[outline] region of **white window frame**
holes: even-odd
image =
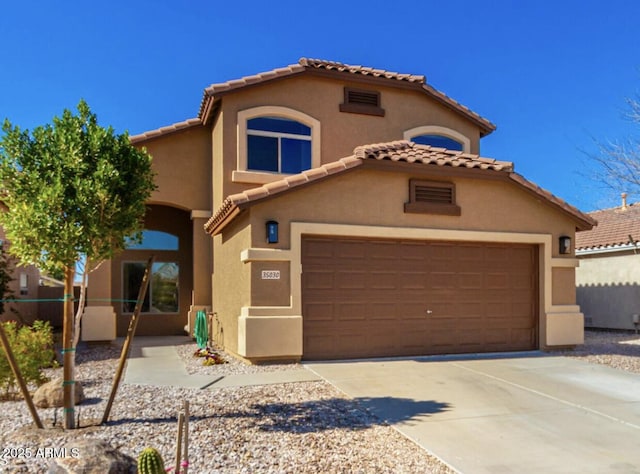
[[[232,178],[233,182],[264,184],[281,179],[289,174],[278,173],[263,171],[248,170],[248,161],[247,138],[249,132],[247,126],[248,120],[260,117],[277,117],[297,121],[311,128],[311,136],[251,130],[251,134],[256,135],[311,140],[311,168],[316,168],[320,166],[320,146],[321,126],[318,120],[302,112],[291,108],[278,106],[261,106],[239,111],[237,117],[237,168],[233,171]],[[278,143],[279,148],[278,165],[281,170],[280,139]]]
[[[434,125],[428,125],[413,128],[405,131],[403,137],[405,140],[412,141],[413,137],[424,135],[437,135],[449,138],[462,144],[462,150],[466,153],[470,153],[471,145],[470,139],[466,136],[455,130],[446,127]]]
[[[311,135],[303,135],[280,132],[276,132],[248,129],[247,130],[247,136],[259,136],[272,138],[276,138],[278,147],[277,151],[278,169],[277,173],[282,173],[282,139],[285,138],[312,142],[312,138]],[[268,171],[252,170],[246,170],[250,172],[264,172],[268,173]],[[247,160],[248,162],[248,155]]]

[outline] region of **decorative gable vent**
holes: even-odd
[[[371,106],[375,107],[379,107],[380,94],[378,92],[349,89],[345,89],[346,96],[345,101],[349,104],[359,104]]]
[[[380,106],[381,100],[381,96],[380,92],[376,91],[357,89],[346,87],[344,89],[344,103],[340,104],[340,111],[342,112],[381,116],[385,116],[385,111]]]
[[[419,202],[441,204],[454,204],[453,199],[453,188],[449,185],[446,186],[422,184],[416,184],[414,192],[415,194],[415,202]]]
[[[411,179],[409,182],[409,202],[405,203],[404,209],[406,213],[421,213],[447,215],[453,215],[457,216],[461,215],[461,208],[456,204],[455,197],[455,184],[446,182],[430,181]]]

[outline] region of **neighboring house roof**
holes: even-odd
[[[589,216],[598,221],[597,226],[590,230],[576,233],[576,250],[581,250],[585,252],[594,251],[621,250],[632,249],[636,247],[635,241],[640,241],[640,203],[635,203],[618,207],[590,212]]]
[[[205,124],[215,103],[226,93],[258,84],[262,84],[269,81],[304,73],[315,73],[341,77],[346,73],[354,78],[372,78],[392,81],[388,84],[393,83],[412,86],[428,95],[449,108],[465,116],[481,128],[481,136],[487,135],[495,130],[497,126],[426,83],[426,78],[422,75],[403,74],[369,67],[349,65],[338,62],[317,59],[301,58],[298,63],[269,71],[221,83],[213,84],[205,89],[198,116]]]
[[[514,172],[513,163],[482,157],[472,154],[424,145],[418,145],[412,142],[402,140],[392,142],[356,147],[353,155],[259,187],[249,189],[243,192],[228,196],[220,207],[205,225],[205,231],[213,235],[217,234],[243,210],[258,202],[282,193],[361,166],[370,160],[411,163],[417,163],[429,166],[475,169],[487,172],[495,172],[504,179],[512,181],[537,197],[541,198],[576,220],[579,229],[590,229],[596,222],[590,217],[569,204]]]

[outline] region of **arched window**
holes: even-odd
[[[294,174],[311,168],[311,128],[300,122],[280,117],[256,117],[247,121],[247,170],[280,173]]]
[[[281,179],[281,174],[296,174],[308,169],[320,166],[320,122],[307,114],[286,107],[272,106],[262,106],[238,112],[238,165],[232,176],[233,181],[262,184]]]
[[[136,250],[179,250],[179,240],[177,236],[164,232],[152,230],[143,230],[142,235],[142,241],[139,243],[130,241],[126,244],[127,249]]]
[[[404,139],[423,145],[427,145],[444,148],[451,150],[459,151],[470,152],[470,139],[464,135],[452,129],[440,126],[422,126],[408,130],[404,132]]]
[[[440,135],[436,135],[426,134],[412,137],[411,140],[417,144],[425,145],[429,145],[435,147],[445,148],[450,150],[463,151],[463,144],[451,138]]]

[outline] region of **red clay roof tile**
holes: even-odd
[[[485,158],[472,154],[424,145],[418,145],[405,140],[369,145],[358,147],[354,150],[354,156],[362,159],[369,158],[378,160],[405,161],[409,163],[420,162],[424,164],[436,164],[440,166],[446,166],[488,169],[499,171],[513,171],[513,163],[489,158]]]

